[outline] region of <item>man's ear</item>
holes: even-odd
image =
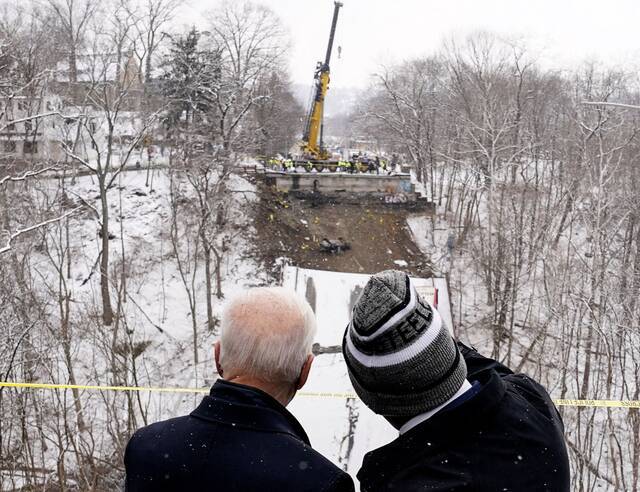
[[[302,388],[306,382],[308,378],[312,363],[314,359],[314,354],[309,354],[302,367],[298,380],[296,384],[296,391]]]
[[[220,341],[216,341],[214,345],[214,356],[216,368],[218,373],[220,377],[223,377],[223,369],[220,363]]]

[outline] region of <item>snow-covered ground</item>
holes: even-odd
[[[485,288],[477,272],[476,258],[472,255],[465,251],[461,251],[456,245],[457,237],[457,230],[451,227],[444,214],[439,213],[433,216],[415,215],[408,218],[407,223],[415,243],[423,254],[429,259],[434,272],[441,274],[449,273],[449,290],[453,298],[448,300],[448,305],[450,312],[449,324],[455,336],[466,342],[479,347],[486,347],[490,340],[490,331],[475,328],[484,328],[482,324],[487,314],[487,307],[484,294]],[[455,317],[455,325],[451,318]]]
[[[381,417],[374,414],[360,400],[347,398],[339,394],[354,394],[342,355],[338,354],[322,354],[317,356],[307,384],[289,407],[307,431],[314,448],[342,467],[354,477],[360,467],[365,453],[389,442],[398,436],[397,431]],[[318,330],[316,341],[324,347],[341,345],[351,309],[370,275],[302,269],[294,267],[285,267],[283,285],[306,297],[315,308]],[[424,295],[433,295],[433,288],[438,289],[438,308],[447,325],[451,327],[451,316],[445,279],[416,279],[413,284]],[[353,427],[352,450],[348,452],[350,421]],[[338,393],[334,396],[312,396],[316,393]]]
[[[133,378],[130,364],[124,371],[112,371],[110,353],[113,327],[103,327],[100,322],[100,287],[96,261],[101,247],[97,214],[88,207],[69,221],[71,244],[71,276],[66,282],[72,298],[71,319],[74,332],[71,349],[77,383],[84,384],[119,384],[162,387],[195,387],[205,390],[216,378],[211,347],[217,336],[206,325],[204,268],[201,260],[194,263],[193,245],[183,239],[181,257],[189,263],[187,275],[195,274],[192,289],[196,296],[199,363],[194,365],[192,316],[170,237],[171,223],[170,183],[168,170],[154,170],[153,189],[146,185],[146,169],[124,171],[108,192],[110,215],[112,282],[119,284],[123,245],[126,262],[128,298],[120,318],[118,340],[143,347],[136,359],[137,377]],[[315,448],[355,477],[365,453],[394,439],[398,434],[385,420],[369,411],[354,395],[339,348],[351,309],[369,275],[323,271],[284,267],[282,283],[308,298],[316,311],[319,328],[316,343],[334,349],[317,356],[307,385],[293,401],[289,408],[306,429]],[[461,247],[455,239],[459,231],[452,227],[446,212],[439,208],[434,216],[416,215],[406,220],[416,243],[435,271],[448,275],[452,299],[444,279],[414,279],[426,297],[434,287],[438,289],[438,307],[447,325],[461,339],[489,352],[492,341],[486,290],[470,238]],[[233,192],[225,202],[230,219],[221,234],[229,236],[228,250],[222,265],[222,290],[227,298],[244,288],[275,283],[255,254],[256,236],[252,221],[258,190],[247,180],[234,174],[227,184]],[[57,180],[46,178],[37,193],[39,206],[70,207],[86,202],[99,209],[98,185],[91,176],[80,176],[73,185],[67,179],[63,198]],[[46,255],[37,237],[30,266],[39,275],[55,326],[57,282],[56,251],[64,251],[63,223],[50,227],[47,233],[53,260]],[[139,407],[146,413],[147,423],[189,413],[201,399],[201,394],[142,393]],[[90,434],[103,436],[114,418],[105,407],[106,402],[118,411],[125,410],[123,395],[82,392],[85,415],[90,415]],[[552,366],[541,374],[533,372],[555,397],[563,397],[555,332],[551,331],[544,360]],[[68,383],[69,374],[56,344],[52,344],[51,363],[36,376],[43,382]],[[534,344],[537,331],[514,326],[514,353]],[[568,439],[577,439],[575,410],[564,409]],[[560,241],[573,241],[581,251],[591,247],[583,229]],[[195,224],[187,212],[178,217],[182,234]],[[191,200],[188,183],[179,174],[174,176],[183,186],[182,200]],[[598,429],[603,428],[608,413],[598,411],[592,421]],[[123,444],[106,440],[101,454],[107,455]],[[224,300],[214,299],[214,316],[219,316]],[[56,467],[53,453],[42,461],[49,467]],[[567,389],[567,398],[579,394],[575,385]],[[525,293],[534,300],[535,289],[527,284]],[[620,410],[614,411],[622,429],[624,421]],[[409,258],[400,257],[394,262],[400,267]],[[533,314],[544,321],[544,311]],[[113,289],[114,308],[118,288]],[[534,360],[528,367],[540,367]],[[286,257],[276,263],[286,265]],[[140,418],[134,425],[144,425]]]
[[[132,262],[128,289],[132,298],[125,308],[134,339],[151,342],[140,359],[144,367],[137,383],[142,386],[205,387],[216,379],[210,347],[216,336],[206,331],[204,303],[204,269],[200,264],[195,284],[198,307],[200,362],[197,367],[193,363],[192,345],[193,335],[188,301],[171,247],[169,236],[170,225],[169,178],[166,171],[156,171],[152,190],[145,185],[146,170],[123,172],[116,187],[109,191],[111,218],[110,231],[118,237],[111,241],[113,262],[121,260],[120,223],[122,227],[125,255]],[[307,386],[291,404],[290,409],[306,429],[315,448],[355,477],[365,453],[394,439],[398,433],[382,418],[372,413],[359,400],[342,396],[310,396],[315,393],[354,393],[341,354],[322,354],[317,357]],[[283,284],[305,295],[312,284],[315,292],[315,308],[319,329],[316,341],[325,347],[340,345],[351,308],[369,275],[308,270],[285,267]],[[253,235],[250,210],[255,199],[255,188],[243,178],[232,175],[229,185],[231,189],[248,193],[233,193],[231,228],[245,228],[239,236],[227,231],[234,238],[223,266],[223,290],[227,298],[245,287],[268,284],[269,280],[263,268],[251,255]],[[98,222],[92,213],[74,221],[73,241],[76,258],[73,271],[75,295],[89,304],[99,305],[99,277],[96,272],[86,284],[81,283],[89,276],[99,249]],[[201,395],[144,394],[150,422],[188,413],[200,399]],[[452,326],[446,285],[443,279],[415,279],[416,286],[427,295],[433,295],[433,287],[438,289],[439,308],[447,325]],[[91,176],[83,176],[70,189],[72,195],[97,205],[98,188]],[[83,367],[83,380],[105,384],[96,368]],[[223,302],[215,301],[214,308],[218,315]],[[349,424],[356,426],[350,441]]]
[[[127,264],[127,302],[122,308],[133,343],[147,344],[139,357],[137,378],[115,383],[161,387],[208,387],[216,378],[211,347],[217,336],[206,329],[204,266],[191,264],[188,269],[197,268],[193,285],[197,303],[199,363],[195,366],[193,355],[193,329],[187,296],[170,238],[171,223],[170,180],[167,170],[154,170],[153,188],[146,185],[146,169],[124,171],[108,194],[110,214],[110,233],[116,237],[110,241],[112,267],[116,272],[124,254]],[[394,439],[398,434],[383,418],[374,414],[354,397],[341,353],[330,353],[317,356],[308,384],[290,405],[290,409],[306,429],[315,448],[355,477],[365,453]],[[308,270],[285,266],[283,284],[308,297],[312,295],[319,328],[316,341],[324,347],[340,346],[351,308],[369,275]],[[227,298],[243,288],[273,283],[253,253],[255,238],[251,212],[256,199],[255,187],[242,177],[233,174],[230,179],[229,222],[224,232],[231,240],[222,270],[224,294]],[[70,288],[76,301],[96,313],[100,312],[99,275],[95,268],[100,246],[98,214],[88,209],[70,222],[73,261]],[[94,344],[93,335],[74,340],[77,352],[76,379],[85,384],[113,384],[107,360],[102,359]],[[150,422],[185,414],[191,411],[201,398],[199,394],[145,393],[140,396]],[[68,199],[99,208],[98,186],[92,176],[81,176],[73,184],[67,183]],[[443,279],[416,279],[416,285],[424,295],[433,297],[434,288],[438,288],[438,301],[444,320],[451,326],[447,289]],[[97,395],[87,394],[87,405],[94,413],[93,425],[96,431],[107,426],[102,400]],[[40,257],[36,266],[50,285],[55,284],[56,274],[46,258]],[[219,315],[224,301],[215,299],[214,315]],[[56,194],[57,182],[50,180],[51,193]],[[181,227],[187,227],[190,217],[181,218]],[[317,396],[317,393],[340,393],[333,396]],[[65,371],[61,369],[58,379],[65,381]],[[186,196],[188,187],[183,180]]]
[[[124,256],[127,263],[127,299],[121,308],[132,343],[147,345],[137,360],[138,366],[137,382],[130,378],[118,383],[144,386],[189,387],[204,387],[214,381],[216,377],[212,356],[212,345],[216,337],[206,326],[204,267],[201,261],[196,267],[193,286],[197,306],[196,323],[198,331],[199,363],[195,366],[193,352],[193,329],[187,294],[178,269],[170,238],[171,210],[169,194],[170,178],[166,170],[154,170],[153,187],[146,185],[146,169],[122,172],[108,193],[110,217],[109,233],[116,237],[110,241],[111,271],[117,272]],[[227,187],[233,191],[226,203],[228,224],[223,232],[229,239],[227,252],[222,261],[222,291],[227,297],[246,287],[270,283],[267,274],[252,254],[254,232],[251,211],[256,198],[254,186],[242,177],[231,174]],[[79,320],[88,313],[75,310],[80,305],[95,317],[100,311],[100,278],[96,263],[100,250],[98,214],[87,207],[85,212],[70,220],[71,253],[72,257],[70,289],[74,300],[72,316]],[[113,384],[106,359],[98,353],[94,334],[86,329],[75,341],[77,379],[84,384]],[[188,413],[201,395],[145,394],[143,395],[149,422]],[[66,193],[69,200],[100,208],[98,186],[93,176],[80,176],[74,184],[67,182]],[[47,258],[43,255],[34,260],[33,268],[40,272],[44,284],[56,286],[56,272]],[[220,314],[224,300],[213,299],[214,318]],[[52,196],[57,193],[58,181],[50,180],[47,184]],[[103,416],[97,400],[96,427]],[[195,265],[185,266],[189,280]],[[60,373],[61,382],[66,382],[63,367]],[[183,176],[177,175],[174,179],[181,180],[186,190]],[[190,219],[185,217],[180,219],[182,226]],[[119,282],[117,275],[112,274],[112,282]],[[190,256],[185,249],[181,255]],[[117,300],[111,298],[115,309]]]
[[[217,336],[206,327],[204,266],[192,262],[188,269],[197,268],[193,285],[197,303],[199,364],[193,364],[193,328],[187,296],[170,239],[171,219],[170,182],[167,170],[154,170],[153,191],[146,184],[146,169],[123,172],[109,193],[110,213],[110,232],[116,236],[111,242],[112,267],[117,271],[124,250],[127,261],[129,298],[124,309],[127,327],[134,342],[148,344],[138,359],[138,378],[116,383],[146,386],[207,388],[216,378],[211,347]],[[318,323],[317,343],[336,352],[317,355],[308,383],[288,407],[308,432],[313,447],[356,478],[365,453],[394,439],[398,433],[383,418],[374,414],[355,396],[339,349],[351,309],[368,279],[369,275],[303,269],[289,266],[283,268],[283,285],[306,297],[314,307]],[[252,210],[257,199],[255,187],[244,178],[232,174],[228,186],[233,192],[227,204],[229,220],[224,232],[231,240],[222,268],[223,292],[227,298],[242,289],[274,282],[254,255],[255,237],[252,221]],[[407,221],[417,245],[439,272],[451,272],[452,259],[469,267],[455,269],[451,281],[455,293],[456,317],[460,331],[459,319],[481,319],[483,312],[476,292],[482,292],[481,283],[471,264],[474,259],[456,250],[451,238],[452,231],[444,217],[416,215]],[[71,287],[75,302],[99,313],[100,299],[99,277],[95,264],[100,247],[96,214],[88,210],[71,221],[73,262]],[[202,397],[198,394],[142,393],[143,405],[151,422],[189,413]],[[101,361],[92,347],[93,337],[89,336],[76,342],[78,364],[76,377],[80,382],[92,384],[113,384],[107,361]],[[438,308],[448,328],[454,329],[448,288],[444,279],[413,279],[421,293],[432,300],[437,288]],[[97,184],[91,176],[83,176],[67,188],[69,199],[99,205]],[[102,400],[92,396],[88,406],[95,411],[94,429],[105,428],[107,416],[101,410]],[[43,256],[35,266],[52,286],[56,275]],[[215,299],[214,315],[219,315],[224,301]],[[472,330],[471,342],[478,343],[479,330]],[[191,217],[181,217],[181,226],[186,228]],[[185,197],[189,195],[187,183],[183,181]],[[61,370],[58,379],[64,381],[65,371]],[[193,256],[185,249],[184,258]],[[462,334],[469,334],[465,325]],[[58,186],[52,181],[52,191]]]

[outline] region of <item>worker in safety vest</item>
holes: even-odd
[[[309,161],[307,161],[305,167],[307,172],[311,172],[313,168],[313,164]]]

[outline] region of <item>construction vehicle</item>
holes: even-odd
[[[333,16],[328,44],[324,62],[320,61],[317,64],[314,76],[314,96],[307,117],[303,134],[303,140],[301,144],[302,155],[301,160],[308,161],[328,161],[331,157],[329,152],[324,148],[323,141],[323,125],[324,101],[328,91],[330,79],[330,62],[333,45],[339,10],[344,5],[339,1],[335,1]]]
[[[280,168],[282,172],[294,172],[298,170],[309,172],[314,171],[320,173],[324,171],[341,172],[350,174],[367,172],[388,175],[388,168],[385,161],[378,157],[374,158],[361,153],[333,158],[331,153],[325,148],[323,140],[323,132],[324,105],[330,82],[330,64],[338,17],[342,2],[335,0],[329,38],[324,61],[317,62],[314,76],[313,95],[305,122],[302,141],[300,145],[300,154],[296,155],[289,154],[286,159],[281,160],[279,167],[276,162],[271,164],[271,169]]]

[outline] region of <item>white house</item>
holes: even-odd
[[[15,157],[25,159],[55,159],[61,149],[55,137],[62,123],[60,117],[55,115],[61,110],[61,101],[58,96],[46,94],[38,97],[18,96],[13,96],[0,100],[0,154],[6,157]]]

